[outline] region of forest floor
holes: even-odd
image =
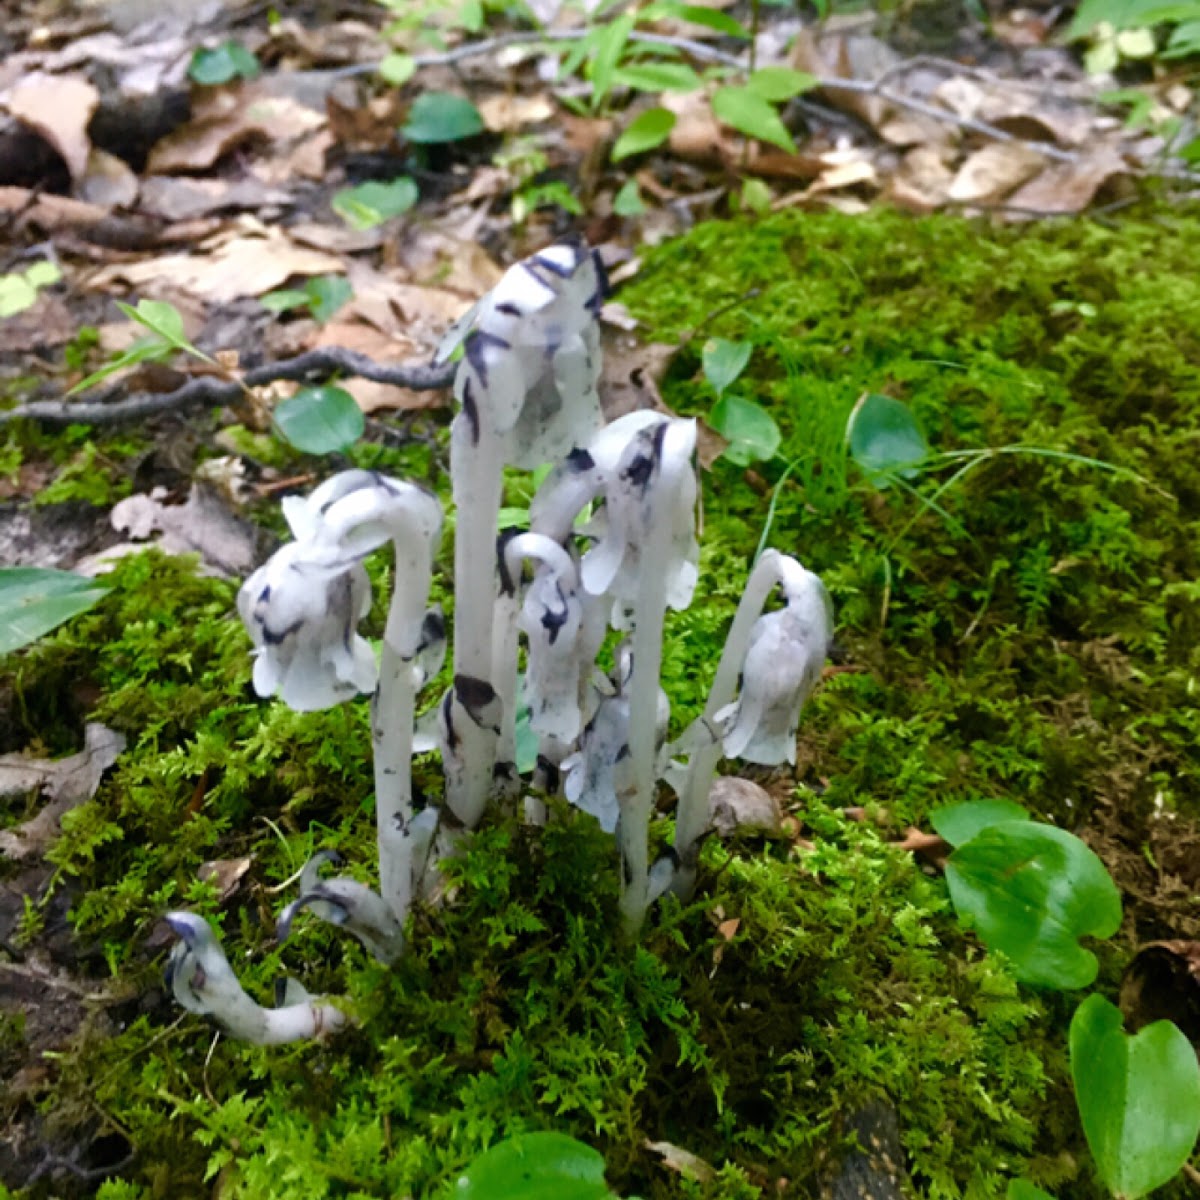
[[[0,560],[105,573],[107,597],[0,668],[0,1197],[434,1197],[480,1149],[519,1129],[560,1128],[601,1149],[620,1195],[1000,1197],[1020,1177],[1063,1197],[1101,1197],[1071,1099],[1065,1032],[1080,994],[1024,987],[953,915],[931,813],[963,800],[1009,800],[1084,839],[1119,885],[1124,922],[1098,954],[1097,990],[1121,1001],[1131,1028],[1167,1015],[1200,1044],[1200,583],[1200,224],[1188,162],[1174,154],[1194,110],[1186,72],[1139,68],[1116,107],[1059,37],[1066,18],[916,4],[903,18],[802,21],[789,9],[765,9],[755,66],[776,69],[766,139],[748,139],[713,115],[711,78],[747,51],[730,29],[667,13],[645,28],[668,42],[620,45],[556,80],[545,46],[503,40],[513,28],[434,6],[123,3],[76,7],[20,0],[0,35]],[[496,814],[449,867],[454,902],[416,915],[412,955],[390,973],[315,922],[279,948],[271,924],[299,864],[325,846],[362,865],[372,858],[367,702],[304,716],[254,698],[235,590],[284,532],[276,501],[350,464],[422,480],[445,494],[449,392],[364,379],[341,349],[380,363],[427,361],[446,327],[518,257],[572,231],[599,245],[617,287],[605,313],[605,401],[610,414],[652,404],[718,424],[703,354],[710,337],[749,345],[749,365],[730,390],[769,412],[782,440],[747,466],[708,425],[702,442],[703,552],[696,604],[670,621],[664,675],[676,729],[696,715],[750,561],[760,544],[793,552],[827,581],[839,615],[835,655],[801,725],[797,768],[743,772],[766,796],[766,817],[707,844],[696,902],[664,905],[635,949],[617,939],[615,852],[590,819],[558,808],[545,830]],[[235,1044],[176,1008],[160,979],[174,906],[209,915],[259,998],[285,972],[348,1000],[358,1024],[331,1043],[266,1050]],[[332,347],[337,381],[365,416],[362,438],[326,456],[300,453],[271,421],[296,380],[228,395],[237,373]],[[847,420],[864,394],[903,401],[931,447],[919,469],[883,488],[847,450]],[[66,393],[146,333],[117,304],[165,300],[204,354],[147,361],[68,400]],[[675,115],[659,143],[614,161],[618,138],[650,107]],[[527,508],[532,485],[513,472],[505,505]],[[563,64],[580,29],[559,17]],[[1190,1167],[1163,1196],[1195,1194]],[[748,4],[710,10],[746,24]],[[443,45],[420,38],[437,14]]]

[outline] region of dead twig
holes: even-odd
[[[305,352],[299,356],[249,369],[240,378],[228,379],[211,375],[196,376],[170,393],[138,393],[119,400],[108,401],[107,397],[120,394],[120,388],[106,390],[101,397],[75,402],[65,400],[35,401],[0,413],[0,426],[22,419],[33,420],[49,426],[123,424],[167,412],[238,403],[249,389],[283,381],[314,383],[338,376],[352,376],[417,391],[446,389],[452,381],[457,364],[404,363],[384,365],[356,351],[335,347],[326,347]]]

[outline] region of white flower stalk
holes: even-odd
[[[455,545],[455,675],[477,696],[485,686],[497,692],[492,673],[494,604],[496,597],[494,547],[504,465],[535,466],[585,441],[601,423],[597,390],[600,362],[597,318],[604,291],[603,272],[596,254],[581,244],[555,245],[515,265],[466,317],[438,351],[444,358],[461,340],[465,353],[454,384],[461,407],[451,429],[451,470],[454,499],[458,510]],[[496,742],[482,726],[473,734],[462,733],[448,782],[447,805],[466,826],[473,827],[481,816],[491,789]],[[460,716],[476,707],[467,696],[457,697]]]
[[[288,981],[278,1007],[269,1010],[257,1004],[242,988],[210,926],[203,918],[187,912],[170,912],[165,919],[179,939],[168,957],[165,978],[177,1001],[190,1012],[214,1017],[231,1036],[259,1044],[278,1044],[331,1035],[346,1025],[346,1015],[330,1004],[311,999],[295,981]]]
[[[833,611],[829,594],[820,579],[793,558],[768,549],[754,567],[727,638],[703,714],[689,733],[691,744],[687,774],[680,793],[675,848],[680,865],[673,889],[686,898],[694,886],[699,842],[709,824],[709,790],[722,754],[766,765],[796,762],[796,729],[802,707],[816,687],[832,641]],[[785,607],[766,614],[761,610],[777,584],[783,592]]]
[[[374,930],[372,952],[383,946],[398,954],[401,945],[391,925],[405,921],[413,897],[416,846],[409,827],[412,819],[411,763],[417,690],[438,666],[446,637],[439,611],[425,611],[441,524],[441,509],[437,499],[420,488],[367,471],[351,470],[332,477],[306,498],[285,499],[283,511],[297,540],[283,548],[243,586],[238,605],[260,650],[255,670],[256,688],[266,694],[278,689],[285,702],[321,700],[301,707],[325,707],[358,691],[374,689],[372,725],[382,913],[391,915]],[[354,628],[370,606],[369,586],[360,559],[390,541],[395,550],[395,581],[378,675],[369,648]],[[337,644],[315,635],[337,632]],[[329,911],[318,904],[310,906],[321,916]],[[323,591],[312,581],[325,580]],[[301,623],[298,613],[311,614]]]

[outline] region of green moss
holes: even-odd
[[[521,1129],[558,1128],[598,1146],[623,1194],[725,1198],[815,1194],[850,1142],[847,1120],[875,1099],[894,1105],[917,1196],[995,1198],[1023,1174],[1065,1197],[1099,1198],[1073,1112],[1063,1039],[1076,997],[1033,994],[957,930],[943,887],[886,840],[952,800],[1007,796],[1068,827],[1088,829],[1104,813],[1138,845],[1156,806],[1200,816],[1200,721],[1191,702],[1199,643],[1199,283],[1192,272],[1200,225],[1191,215],[998,231],[964,221],[785,214],[754,225],[717,224],[650,252],[624,300],[660,341],[679,341],[694,328],[756,343],[745,389],[770,408],[786,437],[781,459],[748,473],[719,462],[705,478],[702,585],[692,610],[672,617],[664,670],[679,726],[698,710],[777,484],[769,542],[797,554],[829,581],[839,608],[839,665],[805,713],[794,812],[806,841],[706,846],[698,902],[662,908],[639,948],[616,942],[615,851],[591,822],[560,810],[542,832],[497,815],[447,867],[454,901],[416,916],[410,957],[387,972],[325,926],[305,920],[282,949],[269,936],[279,887],[318,845],[339,848],[364,879],[374,858],[366,704],[301,717],[251,695],[247,638],[232,617],[234,587],[155,554],[122,562],[107,600],[13,662],[10,742],[71,751],[85,714],[123,729],[131,745],[92,801],[71,813],[52,856],[88,968],[128,990],[115,1037],[86,1036],[56,1063],[39,1101],[61,1128],[89,1127],[98,1110],[139,1152],[128,1179],[103,1185],[102,1200],[208,1194],[263,1200],[437,1195],[484,1145]],[[163,942],[157,917],[181,904],[214,918],[250,991],[265,1000],[280,973],[348,998],[360,1025],[331,1044],[264,1050],[211,1039],[202,1021],[178,1014],[158,984]],[[937,497],[940,514],[903,487],[878,492],[859,477],[842,447],[846,417],[866,390],[908,400],[938,451],[1028,444],[1114,465],[1007,452],[980,464]],[[436,443],[355,451],[356,461],[431,478],[441,459]],[[698,342],[688,342],[664,387],[680,411],[704,411]],[[645,1142],[675,1142],[718,1168],[710,1184],[680,1182]],[[201,862],[247,856],[251,869],[231,899],[195,879]],[[1114,985],[1133,930],[1102,951],[1104,987]],[[947,471],[915,481],[927,501]],[[529,492],[512,479],[507,502],[519,509]],[[849,805],[867,806],[872,823],[848,820]],[[436,770],[420,763],[418,781],[436,789]]]

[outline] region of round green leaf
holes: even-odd
[[[14,567],[0,569],[0,655],[8,654],[32,642],[65,621],[88,609],[107,593],[108,589],[92,579],[69,572],[46,568]]]
[[[256,55],[238,43],[230,41],[212,50],[199,49],[194,53],[188,72],[193,82],[206,86],[225,84],[237,78],[255,79],[261,70]]]
[[[624,217],[634,217],[646,213],[646,206],[642,199],[636,178],[630,177],[622,186],[613,199],[613,214]]]
[[[295,448],[310,454],[324,454],[346,449],[361,437],[365,428],[365,418],[353,397],[343,389],[333,386],[305,387],[278,405],[274,413],[274,422],[281,435]]]
[[[612,1195],[604,1181],[604,1159],[595,1150],[563,1134],[544,1132],[516,1136],[494,1146],[472,1162],[458,1179],[453,1190],[454,1200],[606,1200]]]
[[[402,128],[403,135],[411,142],[424,144],[443,143],[470,138],[484,131],[484,124],[478,109],[465,97],[453,93],[439,92],[424,92],[415,99],[410,109],[407,123]]]
[[[1069,1038],[1071,1071],[1084,1132],[1101,1178],[1112,1193],[1123,1200],[1135,1200],[1169,1181],[1186,1164],[1200,1135],[1200,1071],[1195,1052],[1185,1035],[1170,1021],[1157,1021],[1130,1037],[1123,1032],[1121,1011],[1097,993],[1081,1003],[1071,1022]]]
[[[399,177],[388,182],[368,181],[352,188],[342,189],[335,193],[331,202],[332,209],[353,228],[360,231],[372,228],[395,216],[400,215],[412,208],[419,196],[417,184],[409,177]]]
[[[967,802],[937,809],[930,814],[930,821],[936,833],[953,846],[961,846],[988,827],[1006,821],[1030,819],[1028,813],[1019,805],[1011,801],[999,799]]]
[[[611,157],[614,162],[657,147],[667,140],[676,122],[676,115],[665,108],[655,107],[643,112],[636,117],[618,138],[611,153]]]
[[[781,434],[775,421],[765,409],[754,401],[734,396],[723,396],[713,407],[708,418],[709,424],[729,442],[721,456],[737,466],[748,466],[755,462],[768,461],[775,456],[782,441]]]
[[[954,852],[946,864],[946,875],[952,901],[959,916],[967,918],[989,950],[1002,952],[1012,963],[1017,978],[1026,983],[1060,989],[1085,987],[1095,979],[1098,969],[1096,957],[1078,943],[1084,935],[1106,938],[1116,932],[1121,920],[1120,894],[1099,858],[1078,838],[1062,829],[1026,820],[1011,820],[986,827]]]
[[[1055,1200],[1049,1194],[1028,1181],[1022,1179],[1010,1180],[1006,1195],[1006,1200]]]
[[[886,487],[889,476],[895,474],[911,479],[916,473],[915,466],[928,457],[930,450],[923,433],[907,406],[898,400],[879,394],[869,393],[863,395],[855,405],[847,424],[847,440],[852,458],[877,487]]]
[[[386,82],[394,86],[400,86],[407,82],[415,73],[417,64],[412,55],[396,52],[388,54],[380,63],[378,68],[381,78]]]
[[[791,137],[774,107],[758,93],[747,87],[722,87],[715,92],[712,99],[712,109],[718,119],[744,134],[775,145],[786,152],[795,153],[796,149]]]
[[[702,367],[705,378],[719,396],[742,374],[750,359],[754,347],[748,342],[740,342],[714,337],[705,342],[702,352]]]
[[[352,285],[341,275],[328,275],[309,279],[304,289],[308,306],[313,317],[319,323],[325,323],[354,296]]]

